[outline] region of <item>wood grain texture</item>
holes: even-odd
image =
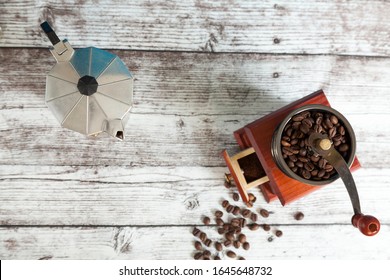
[[[390,3],[386,1],[372,0],[349,1],[337,0],[330,1],[322,0],[298,1],[283,0],[277,1],[240,1],[236,0],[222,1],[193,0],[189,1],[172,0],[168,1],[152,1],[148,0],[132,1],[120,0],[68,1],[14,0],[0,3],[0,25],[3,30],[3,36],[0,40],[0,46],[19,47],[45,47],[49,44],[40,30],[39,24],[46,20],[52,23],[60,38],[67,37],[74,46],[79,47],[92,45],[103,48],[131,49],[136,50],[156,50],[226,52],[296,53],[309,54],[351,54],[388,56],[390,52],[389,44],[386,39],[390,34],[390,19],[387,12],[390,8]]]
[[[196,252],[193,245],[195,238],[191,235],[192,227],[165,227],[108,227],[102,228],[84,227],[69,228],[65,227],[17,228],[0,228],[0,259],[130,259],[167,259],[190,260]],[[251,245],[251,249],[247,251],[240,249],[233,249],[237,254],[251,260],[294,259],[307,259],[356,260],[361,259],[386,260],[390,258],[388,250],[390,243],[390,229],[388,225],[383,226],[377,238],[367,238],[344,226],[336,225],[274,225],[270,232],[246,230],[247,239]],[[201,228],[214,240],[220,239],[214,227]],[[284,235],[280,238],[275,237],[271,243],[267,240],[277,228],[282,230]],[[215,248],[210,251],[215,254]],[[224,252],[220,255],[224,258]]]

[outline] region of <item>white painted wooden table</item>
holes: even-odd
[[[346,190],[339,181],[284,208],[277,201],[267,205],[257,189],[254,193],[258,198],[254,209],[264,207],[274,212],[267,221],[272,225],[272,232],[247,231],[251,246],[250,251],[236,250],[247,259],[390,259],[390,3],[385,1],[313,1],[202,1],[148,1],[102,0],[90,1],[0,0],[0,176],[0,259],[191,259],[194,255],[192,230],[195,225],[201,227],[201,218],[219,209],[221,200],[231,197],[232,191],[223,187],[223,174],[228,170],[219,154],[226,147],[232,153],[238,150],[232,132],[240,127],[318,89],[325,91],[332,105],[347,117],[355,129],[358,145],[357,153],[363,168],[354,173],[364,212],[378,217],[382,223],[381,233],[371,238],[365,237],[350,225],[352,210]],[[135,75],[134,99],[135,103],[127,129],[126,142],[117,142],[109,138],[90,139],[71,131],[61,128],[44,103],[45,76],[55,62],[48,50],[49,43],[38,25],[45,20],[51,22],[58,35],[69,40],[74,47],[94,46],[110,50],[120,56]],[[215,225],[201,228],[214,238],[218,237]],[[268,243],[275,229],[282,229],[284,236]],[[304,221],[294,221],[293,215],[298,209],[306,214]]]

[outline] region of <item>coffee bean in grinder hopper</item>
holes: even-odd
[[[353,207],[352,225],[358,228],[364,235],[372,236],[378,233],[380,229],[380,223],[376,217],[362,214],[357,189],[350,170],[355,170],[360,167],[359,160],[355,157],[356,145],[356,139],[353,129],[345,117],[331,107],[322,89],[309,95],[249,124],[233,133],[235,138],[242,151],[231,157],[225,150],[221,153],[231,173],[224,176],[236,185],[243,202],[249,202],[248,190],[259,186],[267,202],[279,199],[284,206],[340,178],[345,185]]]

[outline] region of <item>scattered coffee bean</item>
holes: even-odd
[[[263,224],[263,227],[264,231],[269,231],[271,229],[270,225],[266,224]]]
[[[245,260],[245,258],[241,256],[237,259],[240,260]]]
[[[254,222],[256,222],[258,219],[258,217],[256,213],[251,213],[250,219]]]
[[[199,237],[202,242],[204,242],[207,238],[207,234],[203,232],[201,232]]]
[[[260,228],[259,224],[255,223],[249,225],[249,229],[253,231],[258,230],[259,226]]]
[[[224,224],[223,220],[221,218],[217,218],[216,220],[216,224],[219,226],[223,226]]]
[[[201,252],[197,252],[196,254],[195,252],[194,258],[195,260],[199,260],[203,255],[203,253]]]
[[[241,215],[246,218],[250,217],[251,213],[252,212],[248,209],[245,209],[241,211]]]
[[[229,214],[230,213],[234,210],[234,206],[233,205],[228,205],[230,206],[227,206],[226,210]]]
[[[277,230],[275,233],[275,234],[277,237],[281,237],[283,234],[284,233],[280,230]]]
[[[234,239],[234,235],[231,233],[226,233],[225,236],[226,239],[230,241],[233,241]]]
[[[234,201],[238,201],[240,197],[238,193],[233,193],[233,199]]]
[[[232,241],[228,240],[225,240],[224,243],[225,248],[226,247],[230,247],[232,245]]]
[[[298,220],[302,220],[304,218],[304,214],[301,212],[297,212],[294,216],[295,219]]]
[[[246,241],[246,235],[245,234],[241,234],[238,236],[238,240],[242,243],[245,243]]]
[[[232,226],[233,227],[239,227],[240,225],[240,221],[241,223],[240,219],[232,219],[230,222],[230,223]]]
[[[253,206],[253,202],[252,201],[248,201],[246,204],[247,207],[252,208]]]
[[[250,246],[251,245],[247,242],[244,242],[243,245],[243,249],[245,250],[249,250]]]
[[[233,242],[233,246],[237,249],[240,248],[241,244],[238,240],[236,240]]]
[[[198,228],[195,227],[193,230],[193,232],[192,232],[195,237],[199,237],[199,236],[201,232]]]
[[[223,248],[221,243],[219,242],[215,242],[215,247],[217,251],[222,251]]]
[[[194,245],[195,249],[199,251],[202,250],[202,246],[201,242],[197,241],[195,241]]]
[[[249,193],[248,196],[249,201],[253,202],[254,204],[257,198],[251,193]]]
[[[221,260],[221,259],[217,254],[214,258],[214,260]]]
[[[206,239],[204,242],[204,244],[208,247],[210,247],[212,243],[212,240],[210,239]]]
[[[225,232],[227,231],[222,228],[218,228],[218,230],[217,230],[219,234],[222,234],[227,233]]]
[[[223,229],[226,231],[228,231],[230,228],[230,224],[228,223],[224,223],[223,225]]]
[[[226,254],[227,256],[231,258],[235,258],[236,257],[236,253],[232,251],[229,250]]]
[[[206,217],[203,218],[203,222],[205,225],[209,225],[210,223],[210,218],[206,216]]]
[[[241,228],[245,227],[247,223],[245,218],[241,218],[240,221],[240,226]]]
[[[215,212],[215,217],[217,218],[221,218],[223,216],[223,212],[218,210],[218,211]]]
[[[225,200],[222,202],[222,206],[225,208],[229,205],[229,201]]]
[[[232,213],[232,214],[237,215],[239,214],[241,209],[239,208],[241,207],[235,206],[234,207]]]
[[[260,215],[265,218],[269,217],[269,212],[265,209],[261,209],[260,211]]]
[[[209,258],[211,256],[211,252],[209,250],[205,250],[203,253],[203,257],[205,257]]]

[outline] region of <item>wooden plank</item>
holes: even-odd
[[[0,224],[7,225],[178,225],[199,224],[204,214],[212,217],[215,210],[222,210],[221,203],[226,198],[239,207],[244,207],[243,202],[233,202],[231,196],[236,189],[225,189],[223,176],[227,168],[195,167],[182,167],[168,168],[164,167],[68,166],[36,166],[22,165],[4,166],[0,167]],[[283,208],[278,200],[268,205],[262,196],[259,189],[250,189],[258,198],[252,211],[258,212],[262,207],[274,212],[269,218],[260,222],[287,224],[297,223],[292,217],[296,211],[304,211],[306,218],[298,223],[310,224],[329,224],[336,223],[349,224],[352,214],[352,207],[346,190],[342,182],[338,181]],[[363,213],[375,215],[384,223],[390,219],[388,208],[389,186],[389,169],[373,169],[363,168],[353,174],[359,191]]]
[[[384,97],[389,94],[390,82],[390,59],[384,58],[343,57],[327,56],[306,56],[246,54],[209,54],[170,52],[150,52],[112,51],[122,59],[135,76],[134,95],[135,107],[131,110],[135,113],[188,115],[252,115],[261,116],[284,106],[318,89],[323,89],[333,107],[340,110],[348,116],[355,113],[388,113],[389,99]],[[43,97],[45,90],[45,76],[56,62],[47,49],[18,49],[0,48],[0,92],[1,109],[24,108],[46,108]]]
[[[242,52],[324,54],[351,54],[388,56],[390,52],[389,46],[385,38],[389,37],[390,21],[387,12],[390,8],[390,2],[375,0],[362,0],[353,2],[340,0],[328,1],[324,0],[294,1],[287,0],[273,1],[222,1],[200,0],[182,1],[178,0],[166,1],[153,1],[145,0],[135,1],[115,0],[54,2],[52,1],[15,0],[3,2],[0,8],[0,25],[3,30],[0,46],[19,47],[47,47],[49,44],[38,24],[45,20],[50,21],[61,38],[67,37],[75,47],[95,46],[105,48],[144,50],[174,50],[212,52]]]
[[[103,228],[87,227],[69,228],[65,227],[59,228],[36,227],[30,228],[0,228],[0,259],[6,259],[160,259],[179,259],[190,260],[196,252],[193,245],[195,238],[191,235],[192,227],[161,227],[107,227]],[[326,259],[345,259],[384,260],[390,258],[390,253],[388,249],[390,245],[390,229],[389,225],[382,226],[382,231],[378,236],[367,238],[349,226],[341,225],[307,225],[303,226],[295,225],[278,225],[272,227],[271,232],[244,230],[251,245],[250,250],[237,249],[231,248],[240,256],[244,256],[247,260],[268,259],[315,259],[319,260]],[[201,228],[214,240],[220,239],[214,227]],[[271,243],[267,240],[277,228],[283,231],[283,236],[279,238],[275,237]],[[217,252],[211,248],[213,255]],[[221,257],[225,257],[223,250]]]

